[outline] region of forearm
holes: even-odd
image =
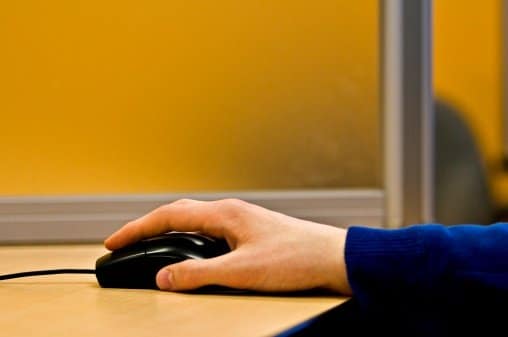
[[[447,226],[429,224],[412,226],[406,228],[391,230],[362,227],[353,227],[348,230],[345,251],[345,256],[348,278],[354,294],[361,302],[367,303],[380,299],[387,299],[418,302],[438,299],[453,302],[466,296],[470,296],[471,292],[487,296],[506,295],[508,291],[508,224],[498,224],[489,226],[473,225]]]

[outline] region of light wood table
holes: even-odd
[[[94,275],[65,274],[30,277],[0,281],[0,302],[2,307],[0,317],[0,336],[20,337],[31,336],[74,336],[120,336],[124,337],[163,336],[182,337],[205,336],[242,336],[273,336],[283,331],[344,302],[347,298],[329,296],[274,296],[193,294],[173,293],[154,290],[120,289],[105,289],[98,286]],[[73,268],[94,268],[95,260],[107,252],[101,245],[57,245],[53,246],[0,246],[0,274],[42,269]]]

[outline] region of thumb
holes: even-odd
[[[181,291],[192,290],[207,285],[225,285],[223,280],[224,276],[225,264],[228,254],[214,258],[202,259],[188,259],[181,262],[170,265],[163,268],[157,273],[156,278],[157,285],[161,290],[176,291]]]

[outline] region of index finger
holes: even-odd
[[[197,231],[217,237],[222,237],[222,229],[217,225],[218,221],[213,221],[218,213],[217,207],[214,207],[212,202],[201,201],[186,199],[182,199],[172,203],[159,207],[145,215],[126,224],[107,238],[104,243],[107,249],[114,250],[138,241],[142,239],[152,237],[172,230],[186,232]]]

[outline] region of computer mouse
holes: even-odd
[[[146,239],[106,254],[97,259],[95,267],[96,277],[100,286],[104,288],[125,288],[148,289],[158,289],[156,282],[156,275],[160,269],[168,265],[188,259],[203,259],[215,257],[229,252],[230,248],[225,240],[210,237],[194,232],[170,232],[162,235]]]

